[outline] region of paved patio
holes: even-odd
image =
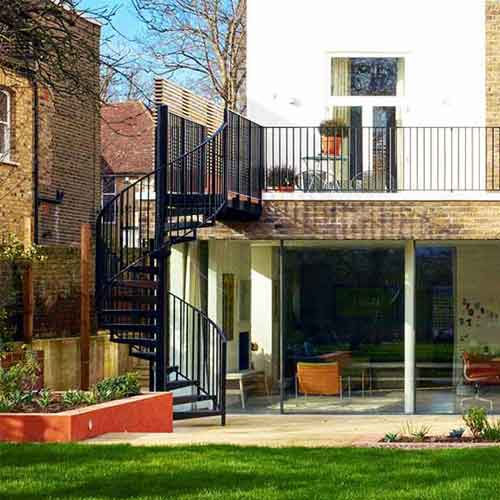
[[[174,427],[174,434],[109,434],[86,441],[93,444],[112,444],[125,443],[133,445],[181,445],[204,444],[224,444],[248,446],[267,446],[274,447],[297,446],[315,447],[322,446],[336,447],[369,445],[374,444],[388,432],[398,432],[405,423],[409,421],[417,425],[431,425],[431,434],[447,434],[451,429],[463,426],[461,416],[383,416],[365,415],[361,416],[275,415],[229,415],[226,427],[220,427],[220,420],[211,418],[177,422]]]

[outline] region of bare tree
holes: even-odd
[[[115,50],[113,39],[121,35],[113,28],[113,19],[117,9],[113,4],[116,0],[109,0],[100,7],[94,8],[84,7],[83,0],[4,0],[0,9],[0,61],[18,70],[30,72],[38,83],[60,93],[70,93],[82,98],[91,97],[99,105],[102,89],[96,86],[95,72],[98,67],[106,75],[113,75],[113,81],[128,82],[137,97],[141,92],[130,50]],[[111,27],[105,37],[101,28],[101,51],[97,45],[97,38],[86,31],[93,30],[92,24],[81,22],[82,17],[96,21],[103,27]],[[144,101],[150,98],[144,91]]]
[[[244,86],[246,78],[246,0],[132,0],[138,15],[147,28],[147,35],[143,41],[152,63],[157,65],[151,69],[157,74],[176,75],[177,81],[207,95],[221,100],[229,107],[240,110],[244,107]]]
[[[105,64],[101,65],[101,102],[108,104],[122,101],[139,100],[145,103],[149,107],[153,106],[150,100],[152,92],[152,81],[146,73],[144,66],[144,55],[138,51],[136,45],[121,39],[119,39],[108,45],[107,50],[109,57],[120,58],[126,61],[126,66],[118,69],[113,65]]]
[[[59,95],[66,94],[79,101],[85,101],[98,108],[107,96],[95,75],[100,71],[104,75],[105,87],[118,98],[124,95],[130,98],[139,98],[149,105],[149,89],[139,77],[137,57],[129,50],[122,50],[125,43],[120,46],[115,41],[122,35],[114,29],[113,20],[117,10],[113,5],[117,0],[103,1],[100,7],[93,8],[85,7],[82,0],[0,0],[0,71],[11,71],[25,73],[41,88],[46,88]],[[0,176],[0,201],[7,196],[25,181],[26,177],[14,181],[17,169],[13,168],[4,175]],[[15,92],[31,91],[31,85],[20,78]],[[83,18],[95,21],[101,26],[101,48],[93,30],[100,30],[96,23],[84,22]]]

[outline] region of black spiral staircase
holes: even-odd
[[[226,337],[222,329],[207,316],[205,312],[169,291],[169,256],[174,245],[196,240],[198,230],[216,223],[217,219],[251,220],[259,217],[262,205],[263,167],[263,128],[230,111],[225,111],[224,124],[209,138],[203,126],[171,114],[166,106],[160,106],[157,113],[155,170],[127,187],[103,208],[98,217],[96,228],[96,298],[99,327],[109,331],[112,341],[127,345],[130,355],[150,362],[150,389],[157,391],[174,391],[174,419],[220,415],[225,424]]]

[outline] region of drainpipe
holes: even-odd
[[[33,165],[33,203],[34,225],[34,241],[37,245],[39,242],[39,131],[40,127],[39,122],[39,104],[38,85],[35,79],[32,80],[33,96]]]

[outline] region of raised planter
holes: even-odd
[[[2,368],[7,369],[16,364],[24,360],[26,353],[23,351],[16,351],[4,353],[0,360],[0,365]],[[38,372],[37,381],[35,388],[36,390],[40,390],[44,385],[44,352],[40,350],[36,351],[32,351],[40,368]]]
[[[21,442],[63,442],[80,441],[107,433],[118,433],[122,432],[139,433],[170,433],[173,429],[173,412],[172,407],[173,397],[171,393],[153,393],[147,394],[53,414],[45,413],[0,413],[0,441]]]

